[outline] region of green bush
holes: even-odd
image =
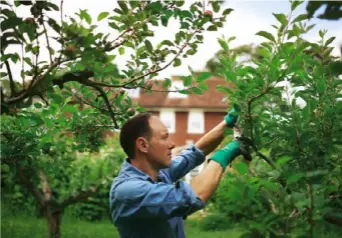
[[[222,212],[218,213],[220,212],[217,211],[205,217],[199,221],[199,227],[204,231],[222,231],[232,229],[234,226],[235,221],[227,219],[227,215]]]

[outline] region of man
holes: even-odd
[[[216,152],[210,159],[204,170],[192,180],[190,185],[180,180],[186,174],[205,160],[205,156],[212,152],[223,140],[223,134],[226,127],[233,128],[237,118],[234,112],[230,112],[223,121],[205,135],[195,144],[186,149],[178,156],[171,160],[171,151],[175,146],[170,139],[168,130],[159,118],[148,113],[140,114],[128,120],[122,128],[120,135],[120,143],[128,157],[123,164],[120,172],[113,182],[110,193],[111,217],[121,237],[140,237],[157,238],[175,237],[180,238],[185,237],[182,218],[202,208],[216,189],[227,166],[239,153],[239,141],[234,141]]]

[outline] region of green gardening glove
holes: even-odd
[[[234,140],[228,144],[223,148],[215,152],[214,155],[208,160],[213,160],[220,164],[225,170],[228,165],[228,164],[238,156],[241,154],[240,149],[240,142],[236,140]]]
[[[225,122],[226,120],[227,125],[229,128],[233,128],[236,122],[237,122],[238,116],[238,115],[234,108],[233,109],[228,112],[228,113],[224,118]]]

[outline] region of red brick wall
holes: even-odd
[[[193,140],[194,144],[195,143],[205,134],[189,134],[187,133],[188,127],[187,129],[188,117],[188,112],[176,112],[176,132],[173,134],[171,134],[171,138],[175,144],[177,146],[175,147],[186,145],[186,141],[189,140]],[[224,112],[205,112],[205,132],[209,131],[222,121],[225,114]]]

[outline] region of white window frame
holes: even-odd
[[[129,89],[125,89],[127,93],[127,95],[131,98],[139,98],[140,94],[140,88],[138,87],[139,88]]]
[[[201,110],[190,110],[188,114],[188,119],[187,128],[188,128],[187,132],[191,134],[203,134],[205,131],[205,116],[203,111]],[[194,127],[193,124],[194,121],[199,123],[199,127]]]
[[[180,90],[185,88],[182,81],[176,80],[174,81],[172,81],[171,86],[169,89],[170,90]],[[178,92],[169,92],[168,95],[169,98],[179,98],[183,99],[188,98],[188,95],[186,94],[182,94]]]
[[[159,117],[161,120],[165,125],[168,129],[168,132],[171,133],[175,133],[176,129],[176,118],[175,111],[173,110],[168,109],[164,109],[160,111],[159,116]]]

